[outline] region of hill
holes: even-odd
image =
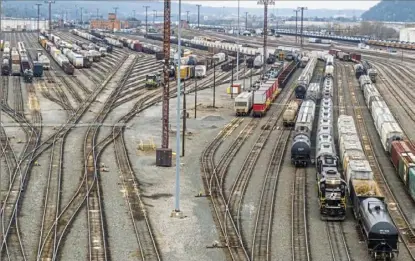
[[[364,13],[362,14],[361,18],[365,20],[376,21],[392,21],[407,22],[411,22],[415,21],[415,1],[393,0],[383,0]]]

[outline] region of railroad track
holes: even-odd
[[[273,149],[272,155],[270,160],[262,187],[253,233],[251,257],[251,261],[258,260],[271,260],[271,244],[272,228],[274,212],[274,204],[278,182],[280,169],[283,161],[283,158],[290,135],[291,131],[284,129],[280,133],[277,141]]]
[[[9,77],[7,76],[2,76],[0,82],[1,86],[0,87],[1,96],[0,96],[2,105],[3,104],[7,104],[8,98],[8,91]]]
[[[326,222],[326,227],[327,237],[329,242],[330,250],[332,256],[332,260],[335,261],[351,261],[351,259],[348,248],[346,242],[342,225],[342,223],[338,222]]]
[[[54,76],[52,75],[50,71],[46,71],[44,72],[45,76],[45,83],[48,83],[49,86],[47,86],[49,94],[46,94],[46,97],[52,96],[53,98],[51,99],[52,101],[57,99],[59,101],[58,103],[63,109],[67,111],[72,112],[75,110],[71,104],[70,103],[68,98],[63,90],[60,85],[60,83],[57,83]],[[56,94],[57,98],[53,97],[50,93],[50,88]]]
[[[22,93],[21,86],[20,77],[14,76],[16,77],[12,77],[13,81],[14,102],[14,108],[15,112],[23,116],[24,114],[24,109]]]
[[[356,88],[355,83],[351,84],[347,84],[350,95],[353,108],[353,113],[358,131],[361,136],[362,147],[368,160],[374,175],[374,179],[381,190],[388,208],[388,211],[394,223],[398,230],[402,240],[412,259],[415,260],[415,234],[410,222],[409,222],[397,201],[387,181],[383,172],[380,167],[375,154],[373,145],[370,140],[368,131],[361,107],[366,105],[360,104],[356,96],[355,92],[360,90]],[[340,64],[343,79],[348,79],[347,70],[344,64]]]
[[[128,206],[128,211],[130,215],[139,248],[139,252],[140,260],[161,260],[159,250],[152,231],[152,227],[148,216],[145,210],[144,204],[141,198],[138,184],[129,160],[124,138],[122,132],[124,127],[114,127],[113,131],[114,147],[117,164],[121,173],[121,180],[125,198]]]
[[[0,132],[0,136],[2,155],[4,155],[4,159],[6,164],[6,171],[8,172],[8,176],[10,176],[6,179],[4,175],[1,180],[2,182],[2,187],[1,189],[8,187],[11,183],[12,176],[14,171],[17,166],[17,157],[13,149],[10,144],[9,138],[6,133],[3,126],[3,123],[0,123],[1,125]],[[3,202],[3,197],[1,197],[0,202]]]
[[[307,203],[306,182],[306,168],[296,168],[295,174],[295,178],[292,190],[294,194],[292,197],[292,249],[293,261],[311,261],[311,256],[309,246],[306,207]]]
[[[49,160],[48,175],[45,199],[44,200],[44,208],[40,232],[40,235],[36,260],[40,261],[45,260],[57,260],[56,246],[57,244],[56,238],[57,233],[56,227],[52,233],[48,233],[47,229],[53,226],[54,222],[58,218],[60,202],[61,186],[63,162],[64,144],[64,137],[55,136],[52,146]]]

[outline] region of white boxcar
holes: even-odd
[[[83,68],[83,60],[84,60],[82,55],[80,54],[75,53],[71,51],[70,51],[66,53],[66,55],[68,59],[72,64],[75,68]]]
[[[373,172],[368,161],[366,160],[352,160],[348,162],[347,166],[346,177],[348,185],[351,179],[356,180],[373,180]]]
[[[364,90],[364,95],[366,104],[369,109],[370,111],[371,109],[371,103],[375,98],[376,97],[382,97],[376,88],[373,84],[367,84],[369,85],[365,85]]]
[[[252,108],[252,93],[250,92],[242,92],[235,98],[234,105],[234,109],[237,116],[244,116],[249,115],[250,112]]]
[[[324,78],[325,77],[334,77],[334,66],[332,65],[327,65],[325,68]]]
[[[206,66],[204,65],[196,65],[195,68],[195,76],[199,78],[207,77],[206,76]]]
[[[260,90],[258,90],[254,92],[254,104],[265,104],[267,99],[266,96],[266,91]]]
[[[56,61],[59,65],[60,66],[62,67],[63,63],[69,63],[69,61],[67,57],[66,57],[62,54],[56,54],[55,57],[56,57],[55,59]]]
[[[380,138],[381,136],[381,141],[385,151],[390,152],[391,150],[391,143],[396,140],[403,140],[404,136],[403,132],[398,123],[394,122],[396,123],[387,123],[382,125]]]
[[[365,86],[367,84],[372,84],[372,80],[371,82],[370,77],[365,74],[361,76],[360,76],[359,80],[360,88],[361,89],[363,90],[363,86]]]

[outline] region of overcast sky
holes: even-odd
[[[269,7],[272,9],[274,8],[295,8],[299,6],[307,7],[310,9],[357,9],[366,10],[375,5],[381,1],[327,1],[303,1],[275,0],[275,5]],[[189,1],[183,0],[182,2],[190,3],[195,4],[201,4],[202,6],[225,7],[238,7],[238,0],[207,1]],[[240,0],[240,7],[252,8],[261,7],[257,4],[257,0],[251,0],[247,1]]]

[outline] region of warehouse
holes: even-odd
[[[1,30],[4,31],[10,31],[14,30],[17,31],[21,31],[25,30],[27,31],[36,30],[37,28],[37,20],[35,19],[32,20],[28,19],[27,20],[21,19],[3,19],[1,23]],[[44,20],[40,20],[42,21],[39,21],[39,28],[42,29],[47,29],[48,27],[48,21]]]
[[[404,28],[400,29],[399,41],[408,42],[415,42],[415,28],[413,27],[411,28]]]

